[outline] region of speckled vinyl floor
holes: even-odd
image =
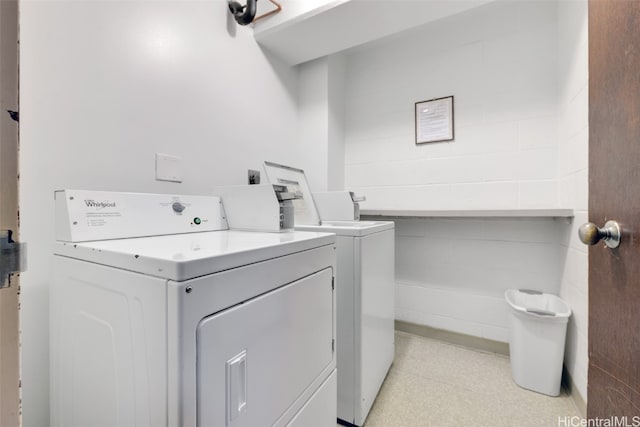
[[[512,381],[508,357],[476,351],[434,340],[396,331],[396,351],[395,360],[367,419],[364,427],[420,427],[424,426],[443,427],[453,426],[494,427],[504,426],[523,427],[538,427],[568,425],[559,422],[559,418],[578,416],[578,412],[569,396],[564,392],[558,397],[550,397],[522,389]]]

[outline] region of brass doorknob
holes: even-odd
[[[580,240],[585,244],[590,245],[594,245],[602,239],[608,247],[615,248],[619,246],[621,237],[620,225],[615,221],[606,221],[604,228],[599,228],[593,223],[590,222],[580,225],[578,232]]]

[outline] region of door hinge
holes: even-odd
[[[335,352],[335,339],[332,339],[332,352]]]
[[[19,122],[19,111],[7,110],[8,114],[10,115],[11,119],[17,122]]]
[[[331,285],[332,291],[335,290],[335,276],[333,276],[332,279]]]
[[[10,279],[12,274],[22,272],[26,270],[26,243],[21,243],[15,242],[12,238],[13,231],[9,230],[0,230],[0,288],[10,287]]]

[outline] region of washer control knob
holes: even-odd
[[[173,210],[177,213],[181,213],[184,211],[185,207],[184,205],[179,202],[174,202],[172,205]]]

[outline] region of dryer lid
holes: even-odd
[[[285,233],[251,232],[230,230],[158,236],[73,243],[67,242],[57,242],[54,250],[55,254],[117,268],[177,281],[182,281],[311,249],[335,243],[335,235],[327,233],[298,231]]]

